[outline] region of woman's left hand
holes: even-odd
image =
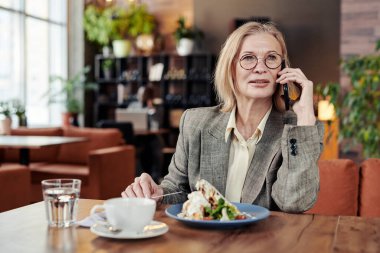
[[[276,81],[277,83],[286,84],[284,83],[294,82],[298,84],[302,89],[301,95],[299,100],[294,103],[293,109],[297,116],[297,125],[314,125],[316,121],[314,112],[313,99],[313,82],[307,79],[303,72],[298,68],[285,68],[279,72],[280,77]]]

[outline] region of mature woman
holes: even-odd
[[[317,163],[322,148],[323,128],[315,119],[313,105],[313,84],[300,69],[290,68],[285,44],[282,34],[271,24],[262,24],[250,22],[235,30],[226,41],[219,57],[215,73],[215,85],[221,104],[215,107],[191,109],[184,112],[180,124],[180,132],[175,153],[169,167],[169,172],[160,185],[156,185],[148,174],[143,174],[122,193],[122,197],[152,197],[179,191],[184,193],[156,199],[165,203],[176,203],[185,201],[189,192],[194,191],[197,180],[206,179],[231,201],[259,204],[272,210],[280,210],[288,212],[302,212],[312,207],[316,200],[319,188],[319,177]],[[284,83],[296,83],[302,90],[300,97],[293,105],[293,111],[284,112],[283,102],[278,101]]]

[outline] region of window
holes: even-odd
[[[60,124],[60,117],[62,109],[61,105],[52,104],[48,106],[48,97],[45,95],[49,86],[49,77],[52,75],[58,75],[63,77],[67,77],[67,65],[68,60],[67,47],[67,0],[0,0],[0,97],[0,101],[16,98],[21,100],[26,107],[28,125],[34,126],[39,125],[56,125]]]

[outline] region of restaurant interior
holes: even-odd
[[[168,167],[175,152],[182,112],[190,108],[213,106],[218,104],[213,84],[214,71],[222,45],[231,32],[247,21],[273,22],[284,34],[292,67],[301,69],[314,85],[314,102],[315,116],[324,126],[323,150],[319,160],[320,189],[316,204],[300,218],[286,215],[290,241],[303,227],[303,223],[311,222],[307,217],[321,223],[306,238],[319,238],[308,250],[320,252],[328,248],[332,252],[378,252],[380,246],[378,238],[367,231],[379,234],[380,215],[380,2],[376,0],[352,1],[304,0],[207,0],[0,0],[0,116],[0,227],[17,211],[42,202],[41,180],[60,178],[75,178],[81,180],[80,199],[105,200],[116,197],[143,172],[150,174],[156,183],[160,183],[168,172]],[[171,252],[183,242],[184,252],[210,252],[206,240],[200,238],[210,236],[210,242],[218,252],[246,251],[243,232],[236,243],[217,245],[225,237],[208,230],[200,230],[195,242],[177,240],[178,234],[193,235],[184,228],[175,226],[171,232],[174,221],[167,222],[168,217],[164,220],[169,226],[170,246],[162,246],[165,241],[146,241],[141,244],[127,244],[140,252]],[[60,252],[85,252],[97,249],[127,250],[127,246],[108,241],[96,241],[82,230],[56,233],[57,238],[44,238],[46,244],[35,247],[47,253],[54,246]],[[258,245],[257,252],[274,247],[272,252],[298,252],[303,246],[290,246],[277,237],[284,227],[273,236],[282,242],[276,246],[267,239]],[[257,239],[265,237],[263,230],[280,226],[281,214],[274,212],[272,222],[251,228]],[[78,211],[82,218],[89,215],[90,206],[103,202],[87,202],[81,200],[85,209]],[[8,243],[6,247],[14,252],[29,252],[15,246]],[[354,235],[347,232],[352,224],[360,224]],[[80,245],[81,236],[92,239]],[[226,235],[231,233],[237,236],[235,230],[227,230]],[[323,239],[323,232],[334,235]],[[354,242],[348,243],[348,238],[355,238]],[[157,216],[166,216],[162,210]]]

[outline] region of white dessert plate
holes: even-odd
[[[109,230],[107,226],[105,225],[99,224],[95,224],[91,226],[90,231],[95,234],[102,237],[117,239],[141,239],[155,237],[159,236],[169,231],[168,227],[165,223],[157,221],[152,221],[149,225],[145,226],[144,231],[140,233],[124,231],[123,230],[114,232]]]

